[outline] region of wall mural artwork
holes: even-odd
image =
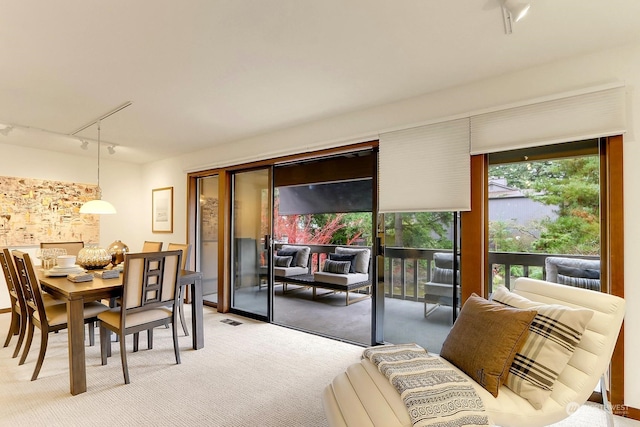
[[[94,199],[96,195],[97,185],[83,184],[46,180],[0,176],[0,244],[8,246],[26,246],[37,245],[41,242],[72,241],[99,242],[99,215],[80,214],[79,210],[84,202]]]

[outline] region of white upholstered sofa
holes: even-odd
[[[583,404],[590,396],[603,374],[608,368],[624,315],[625,303],[623,299],[603,293],[527,278],[518,278],[512,292],[533,301],[548,304],[556,304],[574,308],[586,308],[594,312],[575,350],[555,382],[551,393],[539,409],[535,409],[528,401],[503,385],[496,397],[468,377],[482,401],[493,424],[505,427],[545,426],[565,419],[575,406]],[[406,408],[397,391],[367,358],[348,366],[344,373],[339,374],[323,391],[322,399],[329,426],[383,426],[388,427],[411,426],[411,421]],[[447,365],[467,376],[456,367],[442,359]]]

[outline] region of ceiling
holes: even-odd
[[[529,14],[506,36],[498,0],[443,1],[439,0],[70,0],[2,0],[0,10],[0,143],[16,144],[78,154],[95,155],[96,125],[76,134],[92,140],[93,150],[81,151],[79,141],[65,136],[129,101],[131,105],[101,121],[101,139],[104,145],[117,144],[113,159],[140,164],[377,105],[384,104],[580,54],[640,41],[640,0],[533,0]],[[7,135],[2,135],[3,124],[15,126]]]

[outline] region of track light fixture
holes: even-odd
[[[115,145],[111,145],[107,147],[108,153],[112,155],[115,153]]]
[[[530,8],[531,4],[526,1],[514,0],[499,0],[500,2],[503,15],[503,19],[505,34],[512,34],[512,24],[521,20],[528,12]]]
[[[8,136],[8,134],[15,128],[11,125],[7,125],[2,129],[0,130],[0,134],[2,134],[4,136]]]
[[[86,140],[81,140],[81,146],[80,144],[81,149],[86,150],[88,149],[88,141]]]

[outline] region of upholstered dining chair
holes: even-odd
[[[123,291],[120,305],[98,315],[100,326],[101,356],[103,365],[107,365],[107,357],[110,353],[111,341],[107,332],[109,330],[117,334],[119,338],[121,359],[124,378],[126,384],[130,383],[126,352],[126,343],[125,336],[164,325],[171,325],[176,363],[180,363],[177,331],[175,326],[178,317],[177,304],[179,294],[178,279],[180,272],[182,251],[166,251],[147,253],[130,253],[125,256],[123,275]]]
[[[73,242],[40,242],[40,248],[58,248],[65,249],[68,255],[78,255],[79,251],[84,248],[84,241],[77,241]]]
[[[188,263],[191,245],[187,244],[169,243],[167,249],[168,251],[175,250],[182,250],[182,255],[181,270],[185,270],[188,265]],[[180,319],[181,323],[185,336],[189,335],[184,313],[184,309],[185,289],[181,288],[179,296],[179,302],[178,306]]]
[[[163,242],[145,241],[144,240],[142,251],[140,252],[158,252],[162,250]]]
[[[30,349],[36,325],[41,331],[41,343],[38,357],[31,380],[37,379],[43,363],[47,348],[49,333],[67,328],[67,309],[66,304],[59,304],[45,305],[43,295],[29,254],[14,249],[13,254],[17,275],[22,289],[28,315],[27,336],[25,346],[19,364],[23,365]],[[107,306],[98,302],[90,302],[84,304],[84,322],[93,328],[93,324],[97,319],[98,313],[108,310]]]

